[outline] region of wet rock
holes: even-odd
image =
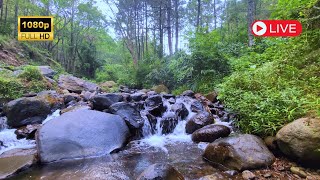
[[[39,69],[41,74],[44,76],[52,79],[53,77],[56,73],[54,70],[52,70],[50,66],[38,66],[38,70]]]
[[[255,174],[248,170],[246,170],[242,172],[242,178],[245,180],[250,180],[255,179],[256,175],[255,177]]]
[[[131,102],[132,100],[132,99],[129,93],[121,93],[122,98],[123,96],[123,101],[126,102]]]
[[[285,126],[278,132],[276,136],[278,145],[281,151],[287,156],[291,158],[308,166],[313,166],[320,167],[320,126],[320,119],[312,118],[302,118],[292,122]]]
[[[194,101],[191,105],[191,111],[194,112],[200,112],[204,111],[204,107],[201,102],[197,101]]]
[[[270,152],[261,139],[256,136],[248,134],[244,134],[235,136],[224,138],[219,139],[214,142],[209,144],[205,150],[203,157],[210,162],[217,163],[215,164],[220,164],[228,168],[241,171],[251,169],[261,168],[269,166],[275,161],[274,155]]]
[[[8,119],[7,122],[9,126],[14,127],[19,127],[31,124],[35,124],[42,123],[42,121],[46,119],[47,115],[51,113],[51,108],[50,106],[44,99],[36,97],[24,97],[9,102],[9,103],[5,105],[4,111],[6,114]]]
[[[165,85],[161,84],[162,85],[155,86],[152,88],[150,88],[154,91],[159,94],[162,93],[169,93],[169,90]]]
[[[24,127],[22,127],[16,130],[15,133],[17,135],[17,139],[21,139],[24,138],[28,139],[32,139],[34,140],[35,138],[35,134],[37,130],[41,127],[41,124],[35,124],[31,125],[28,125]]]
[[[140,174],[137,180],[184,180],[184,178],[182,174],[172,166],[168,164],[154,164],[150,166]]]
[[[18,156],[0,157],[0,179],[4,179],[14,175],[17,173],[27,169],[33,165],[35,161],[34,155],[22,155]]]
[[[227,137],[231,133],[230,128],[227,127],[222,125],[211,124],[204,127],[195,131],[192,135],[192,140],[195,142],[212,142],[219,138],[223,137]]]
[[[160,95],[153,95],[146,99],[145,103],[146,105],[147,110],[153,115],[157,117],[161,117],[163,113],[164,113],[166,109],[163,105],[162,98]]]
[[[186,133],[191,134],[195,131],[207,125],[214,123],[214,119],[212,115],[210,113],[206,112],[200,112],[195,115],[189,120],[188,121],[186,125]]]
[[[218,96],[217,92],[213,91],[214,92],[208,93],[209,94],[205,95],[205,98],[214,103],[217,102],[217,96]]]
[[[100,87],[95,84],[81,79],[73,76],[67,75],[61,75],[59,78],[58,83],[60,88],[70,90],[68,91],[80,94],[83,91],[95,92],[100,90]]]
[[[183,103],[177,103],[173,105],[172,104],[171,110],[175,112],[176,115],[182,119],[185,119],[189,114],[189,112],[186,107]]]
[[[171,98],[167,101],[171,104],[177,103],[175,102],[177,101],[173,98]]]
[[[187,90],[185,91],[181,94],[182,96],[186,96],[194,98],[195,93],[191,90]]]
[[[42,163],[47,163],[66,159],[81,158],[103,155],[123,146],[129,135],[129,130],[124,120],[119,116],[91,110],[77,110],[79,111],[69,112],[64,114],[44,124],[38,133],[37,140],[38,155]]]
[[[119,115],[120,117],[124,119],[129,128],[132,133],[136,134],[136,132],[140,130],[142,127],[144,123],[144,121],[140,114],[140,112],[134,106],[129,103],[121,102],[117,103],[116,103],[111,106],[110,107],[110,111],[111,113]]]
[[[147,113],[146,116],[150,124],[152,131],[152,133],[155,133],[156,129],[157,119],[156,117],[149,113]]]
[[[130,95],[133,101],[139,102],[140,101],[147,97],[145,93],[139,92],[135,93]]]
[[[290,171],[294,174],[298,175],[299,177],[306,178],[307,176],[307,175],[303,170],[298,167],[296,167],[292,166],[290,169]]]
[[[168,134],[173,132],[178,123],[178,118],[174,115],[169,115],[167,116],[162,118],[162,120],[160,122],[160,126],[162,130],[162,134]]]
[[[174,100],[175,96],[176,95],[170,94],[163,94],[162,97],[166,99],[170,99],[173,98]]]
[[[93,105],[93,109],[101,111],[105,109],[108,109],[111,105],[116,103],[119,102],[123,101],[123,96],[120,94],[113,93],[109,93],[107,94],[103,94],[94,96],[90,101],[91,101]]]
[[[147,94],[148,97],[153,96],[158,94],[154,91],[148,91]]]
[[[24,93],[23,97],[33,97],[37,96],[37,93],[30,92],[25,94]]]

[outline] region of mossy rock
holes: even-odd
[[[170,91],[169,90],[165,85],[161,84],[156,86],[155,86],[152,88],[150,88],[154,91],[158,93],[169,93]]]

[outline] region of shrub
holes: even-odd
[[[16,79],[11,78],[7,78],[0,76],[0,97],[2,98],[11,99],[15,99],[21,97],[23,94],[23,84],[19,81]]]
[[[43,78],[43,77],[40,71],[37,67],[33,66],[26,66],[25,68],[24,66],[23,72],[19,75],[19,79],[20,78],[24,79],[28,81],[32,81],[35,80],[33,81],[42,80]]]

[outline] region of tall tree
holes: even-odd
[[[247,11],[248,9],[247,16],[248,21],[247,19],[248,39],[248,46],[250,47],[254,45],[254,37],[252,33],[252,29],[251,26],[254,21],[255,17],[255,0],[248,0],[248,6]]]
[[[175,16],[175,52],[179,51],[178,50],[179,36],[179,0],[174,0]]]

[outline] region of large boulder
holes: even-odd
[[[189,120],[188,120],[185,129],[186,127],[186,133],[191,134],[195,131],[207,125],[214,123],[214,119],[211,113],[204,111],[205,112],[200,112],[196,114]]]
[[[205,150],[203,157],[210,162],[222,165],[228,168],[241,171],[249,169],[264,168],[268,166],[272,165],[275,160],[274,156],[268,149],[261,139],[256,136],[248,134],[242,134],[244,135],[239,135],[231,137],[223,138],[219,139],[214,142],[209,144]]]
[[[276,136],[278,145],[281,151],[286,155],[291,158],[307,165],[320,167],[320,119],[312,118],[302,118],[292,122],[280,129]]]
[[[133,133],[140,129],[141,129],[144,124],[144,120],[141,116],[139,111],[136,108],[136,107],[129,103],[123,102],[113,104],[110,108],[110,112],[114,114],[116,114],[123,118],[128,126],[131,132],[133,132]]]
[[[227,127],[222,125],[211,124],[204,127],[195,131],[192,135],[192,140],[195,142],[212,142],[219,138],[223,137],[227,137],[231,133],[230,128]]]
[[[150,166],[140,174],[137,180],[184,180],[184,178],[182,174],[172,166],[168,164],[161,164],[157,163],[159,164],[154,164]]]
[[[15,128],[31,124],[35,124],[42,123],[42,121],[46,119],[47,115],[51,114],[51,108],[49,104],[47,102],[40,98],[36,97],[24,97],[9,102],[9,103],[5,105],[4,110],[5,114],[6,114],[8,119],[7,121],[8,125]]]
[[[129,130],[124,120],[120,116],[91,110],[77,110],[79,111],[69,112],[64,114],[44,124],[38,132],[37,141],[38,155],[42,163],[47,163],[66,159],[81,158],[104,155],[113,151],[123,146],[129,135]]]
[[[83,91],[87,91],[92,92],[101,90],[99,86],[95,84],[84,80],[70,75],[61,75],[59,78],[58,83],[60,88],[68,90],[68,91],[80,94]]]
[[[54,78],[52,77],[57,73],[53,70],[52,70],[50,66],[38,66],[38,70],[39,69],[41,74],[46,77],[50,78]]]
[[[106,94],[102,94],[94,96],[90,99],[93,105],[93,109],[101,111],[107,109],[113,104],[123,101],[123,96],[120,94],[112,93],[108,93]]]

